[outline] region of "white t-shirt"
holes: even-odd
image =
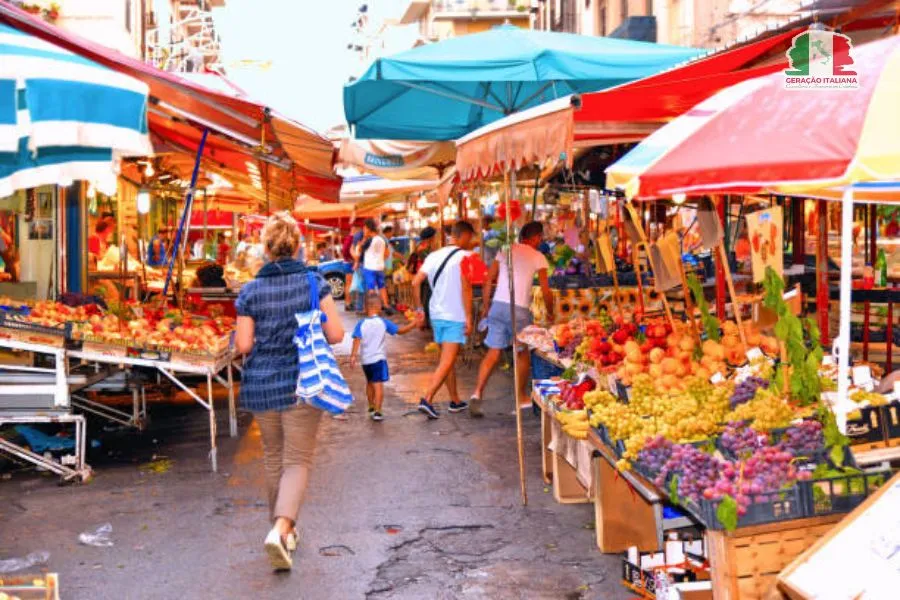
[[[382,236],[377,235],[372,238],[364,255],[363,268],[373,271],[385,271],[385,241]]]
[[[360,339],[360,363],[364,365],[370,365],[386,359],[385,342],[387,334],[396,335],[399,329],[395,323],[386,320],[378,316],[364,318],[358,321],[352,335],[353,339]]]
[[[449,254],[458,248],[454,246],[447,246],[429,254],[424,261],[420,270],[426,273],[429,283],[432,288],[432,294],[429,306],[431,319],[466,323],[466,316],[462,297],[461,262],[470,253],[466,251],[457,251],[448,261],[435,285],[434,280],[435,276]]]
[[[512,251],[513,273],[516,298],[515,305],[529,309],[531,302],[531,291],[535,274],[542,269],[549,269],[549,264],[545,256],[535,249],[527,245],[518,243],[513,245]],[[499,265],[497,285],[493,300],[497,302],[510,303],[507,262],[505,254],[501,253],[497,258]]]

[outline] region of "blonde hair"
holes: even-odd
[[[300,229],[295,219],[286,211],[280,211],[270,216],[263,228],[261,238],[263,246],[270,259],[275,260],[294,257],[298,252],[300,241]]]

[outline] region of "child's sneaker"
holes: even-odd
[[[383,415],[380,411],[375,410],[371,413],[371,417],[372,421],[376,422],[380,422],[384,420],[384,416]]]

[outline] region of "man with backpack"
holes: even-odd
[[[438,418],[439,414],[432,404],[434,396],[442,386],[446,385],[451,400],[448,412],[462,412],[468,408],[468,403],[460,399],[457,387],[455,363],[461,349],[473,329],[472,302],[472,286],[464,276],[461,263],[475,245],[475,231],[471,224],[465,221],[458,221],[453,227],[454,245],[448,245],[427,255],[412,283],[420,326],[424,326],[424,315],[421,290],[421,285],[427,280],[433,292],[429,304],[430,319],[435,341],[440,347],[440,357],[438,367],[432,376],[426,392],[420,399],[418,409],[432,419]]]

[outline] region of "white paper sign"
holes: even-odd
[[[716,372],[711,376],[710,381],[713,384],[717,384],[721,383],[725,380],[722,374],[718,372]]]
[[[755,347],[750,349],[746,353],[747,359],[750,361],[756,360],[764,356],[760,348]]]
[[[871,367],[866,366],[857,366],[852,368],[852,378],[854,385],[870,392],[874,384],[872,377]]]

